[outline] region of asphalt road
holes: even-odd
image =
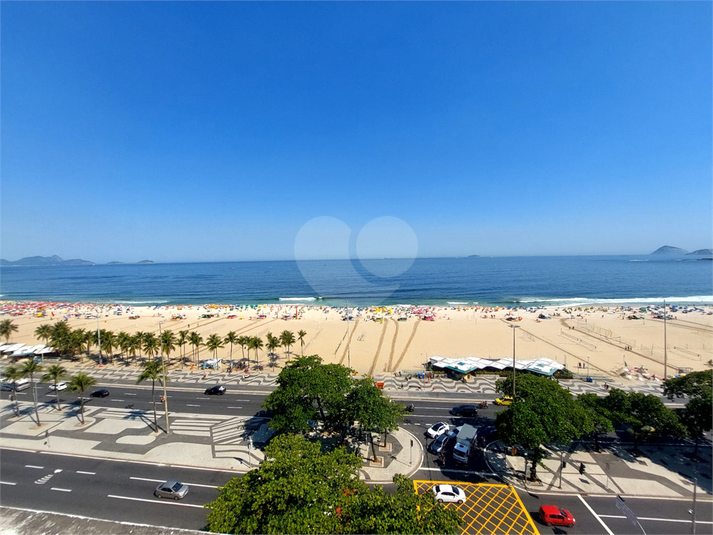
[[[171,468],[142,463],[87,459],[70,456],[3,450],[0,459],[0,489],[3,505],[42,511],[61,512],[114,521],[125,521],[180,528],[203,529],[206,524],[206,510],[201,507],[218,496],[217,487],[226,483],[234,474],[211,470]],[[616,507],[614,497],[584,497],[576,495],[543,495],[520,492],[523,502],[535,520],[541,533],[634,534],[642,533]],[[186,412],[250,416],[259,412],[266,395],[229,389],[224,396],[207,396],[202,393],[210,384],[199,387],[172,385],[169,389],[169,407],[172,412]],[[492,425],[497,411],[503,408],[492,406],[480,411],[477,418],[458,418],[450,415],[449,410],[460,402],[444,399],[424,399],[416,393],[412,396],[399,397],[398,402],[416,405],[415,412],[407,416],[403,424],[426,448],[430,440],[423,435],[434,422],[443,421],[453,426],[469,423],[475,425]],[[630,499],[626,503],[639,518],[647,535],[691,533],[691,500]],[[428,452],[414,479],[425,479],[496,483],[497,479],[487,475],[488,469],[480,451],[476,451],[468,466],[456,465],[448,453],[444,471],[436,461],[436,456]],[[87,403],[101,406],[151,410],[151,386],[117,385],[102,385],[111,391],[107,398],[88,398]],[[557,505],[570,510],[577,520],[576,528],[548,528],[537,521],[537,511],[541,505]],[[158,484],[166,479],[177,479],[189,485],[191,490],[185,499],[177,502],[154,498],[153,491]],[[712,529],[710,502],[698,505],[698,533],[710,533]],[[44,403],[53,403],[56,398],[41,385],[37,398]],[[70,392],[60,392],[60,400],[65,403],[76,402],[77,394]],[[18,392],[20,403],[32,403],[32,390]],[[162,392],[158,388],[155,395],[157,402]],[[2,392],[2,397],[7,398],[9,392]]]

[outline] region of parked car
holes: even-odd
[[[435,485],[432,490],[437,501],[443,503],[454,503],[461,504],[465,502],[466,498],[465,493],[461,488],[454,485],[446,484],[442,484],[440,485]]]
[[[100,389],[96,390],[89,395],[92,397],[106,397],[109,395],[109,391],[106,389]]]
[[[159,498],[169,498],[177,500],[185,497],[189,490],[188,486],[180,482],[174,481],[166,481],[158,486],[154,492],[154,495]]]
[[[49,386],[49,390],[52,391],[62,391],[66,389],[68,385],[64,382],[60,382],[55,385],[56,384],[52,383]]]
[[[472,417],[476,417],[478,414],[478,410],[477,406],[473,405],[459,405],[451,409],[450,413],[455,416]]]
[[[542,522],[548,526],[559,526],[572,527],[575,525],[576,521],[569,511],[560,508],[555,506],[547,505],[539,507],[539,515]]]
[[[513,398],[510,396],[504,396],[499,398],[495,399],[494,403],[497,405],[506,406],[511,405],[513,402]]]
[[[426,435],[432,438],[436,438],[441,435],[449,431],[449,425],[444,422],[439,422],[434,424],[426,431]]]
[[[227,389],[223,386],[219,385],[216,385],[212,387],[205,390],[204,394],[207,395],[221,395],[225,394],[226,390]]]

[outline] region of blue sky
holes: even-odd
[[[711,120],[711,2],[273,3],[221,2],[3,2],[1,16],[2,258],[12,260],[31,255],[53,255],[98,261],[169,261],[286,259],[294,257],[296,236],[315,217],[338,218],[351,230],[348,246],[362,257],[384,253],[371,222],[377,218],[401,219],[414,234],[385,236],[394,243],[394,256],[411,253],[398,247],[415,235],[419,256],[647,253],[665,244],[694,249],[713,244]],[[302,242],[301,256],[324,256],[332,244],[318,234]]]

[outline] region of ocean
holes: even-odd
[[[713,304],[713,262],[690,257],[622,256],[561,256],[557,257],[520,257],[424,258],[413,262],[401,260],[258,261],[251,262],[126,264],[115,265],[16,267],[3,268],[0,273],[0,299],[5,300],[118,303],[143,305],[174,304],[246,304],[299,303],[336,306],[347,304],[358,306],[406,304],[417,305],[496,305],[500,306],[657,304],[665,300],[673,304]]]

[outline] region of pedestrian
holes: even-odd
[[[203,379],[206,379],[207,374],[208,373],[204,372],[203,377]]]
[[[579,474],[582,475],[584,474],[585,470],[585,466],[584,464],[580,462],[579,467]]]

